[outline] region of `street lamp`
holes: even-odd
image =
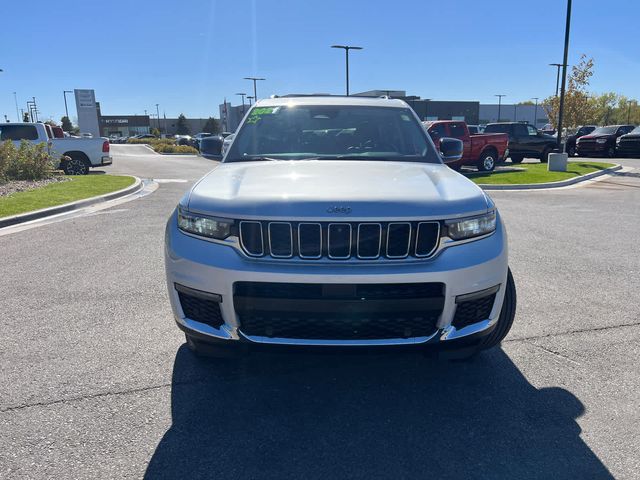
[[[331,48],[341,49],[345,49],[346,69],[346,95],[349,96],[349,50],[361,50],[364,48],[359,46],[339,45],[332,45]]]
[[[535,101],[534,120],[534,127],[537,128],[537,115],[538,103],[539,97],[532,97]]]
[[[249,106],[250,108],[252,104],[252,100],[255,98],[252,96],[247,96]]]
[[[158,130],[160,133],[160,123],[159,108],[159,104],[157,103],[154,105],[156,106],[157,114],[157,124]]]
[[[555,96],[558,97],[559,84],[560,74],[560,70],[562,66],[563,68],[563,64],[556,63],[552,63],[548,65],[551,66],[553,66],[557,68],[557,78],[556,85]]]
[[[16,109],[16,112],[17,122],[21,122],[23,119],[19,116],[19,112],[17,98],[17,92],[13,91],[15,105]]]
[[[563,70],[561,88],[557,135],[557,145],[559,151],[561,147],[563,121],[564,111],[564,105],[566,81],[566,75],[570,34],[571,12],[572,0],[567,0],[566,24],[565,29],[564,54],[563,57]]]
[[[69,118],[68,109],[67,104],[66,93],[73,93],[73,91],[68,91],[64,90],[63,93],[64,98],[65,108],[66,117]]]
[[[266,80],[265,78],[255,77],[244,77],[245,80],[249,80],[253,81],[254,93],[254,99],[257,103],[258,98],[257,95],[257,86],[256,88],[257,81],[262,81]]]
[[[427,98],[424,99],[425,103],[425,121],[428,120],[428,103],[433,99]]]
[[[236,95],[238,95],[242,97],[242,113],[244,117],[245,111],[245,96],[248,94],[244,93],[236,93]]]
[[[498,97],[499,101],[498,110],[498,117],[497,122],[499,123],[501,119],[501,99],[507,95],[503,94],[495,94],[494,96]]]

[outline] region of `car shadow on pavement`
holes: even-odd
[[[174,366],[171,403],[173,424],[159,443],[147,469],[145,478],[275,478],[366,478],[520,478],[614,478],[580,437],[581,430],[575,420],[585,408],[573,394],[561,388],[535,389],[500,348],[483,354],[471,362],[455,363],[425,359],[421,354],[283,354],[257,353],[239,359],[197,360],[184,345],[178,350]]]

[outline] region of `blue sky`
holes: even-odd
[[[251,84],[242,77],[256,75],[268,78],[259,84],[259,97],[294,92],[344,93],[344,53],[328,48],[332,44],[356,44],[366,48],[351,55],[351,92],[375,89],[404,89],[410,94],[440,100],[476,100],[493,103],[495,93],[506,94],[505,104],[553,94],[555,87],[555,69],[546,64],[562,60],[565,0],[437,0],[378,1],[374,0],[180,0],[112,0],[105,2],[80,0],[15,2],[3,1],[0,58],[0,114],[15,120],[14,90],[21,108],[35,95],[44,118],[64,115],[63,89],[94,88],[104,114],[138,114],[155,109],[156,102],[169,118],[183,112],[189,117],[218,115],[218,105],[225,98],[239,102],[236,92],[252,92]],[[640,1],[622,0],[611,5],[595,0],[574,0],[569,64],[577,61],[581,52],[594,57],[596,65],[591,87],[595,92],[613,91],[640,99],[640,59],[637,36]],[[72,99],[69,111],[76,112]]]

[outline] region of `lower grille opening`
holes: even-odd
[[[488,319],[493,308],[496,294],[494,293],[484,297],[473,300],[462,302],[457,305],[455,315],[452,324],[456,329],[460,329],[472,324]]]
[[[219,303],[215,301],[206,299],[193,295],[184,292],[178,291],[179,300],[183,311],[186,317],[195,321],[207,324],[215,328],[219,328],[224,324]]]
[[[444,305],[444,285],[440,283],[394,284],[296,284],[257,282],[239,282],[234,285],[234,306],[240,322],[240,331],[248,336],[319,340],[355,340],[400,339],[429,336],[434,333]]]
[[[324,340],[356,340],[401,339],[428,336],[434,332],[439,314],[425,314],[409,317],[402,317],[400,312],[393,314],[371,314],[366,316],[331,313],[327,314],[305,315],[295,312],[271,312],[267,315],[258,315],[249,313],[240,315],[241,330],[245,335],[254,336],[299,339]]]

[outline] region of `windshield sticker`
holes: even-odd
[[[261,107],[253,109],[249,117],[248,118],[246,123],[251,124],[257,123],[265,115],[269,115],[277,113],[280,107]]]

